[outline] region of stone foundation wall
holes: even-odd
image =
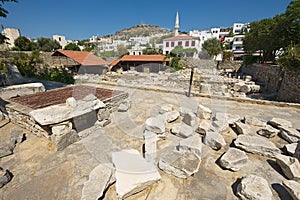
[[[269,94],[275,94],[276,100],[281,101],[289,102],[300,103],[300,70],[294,71],[282,71],[278,66],[270,65],[252,64],[254,65],[242,66],[239,71],[244,74],[251,75],[254,81],[262,85],[262,92]]]

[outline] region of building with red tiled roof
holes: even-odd
[[[64,50],[58,50],[51,55],[53,56],[67,57],[73,60],[78,64],[76,65],[68,66],[66,67],[70,68],[77,73],[82,74],[84,73],[101,74],[106,70],[108,69],[108,65],[109,63],[101,58],[96,56],[93,54],[89,52],[80,51]]]
[[[110,65],[111,71],[116,71],[120,69],[124,71],[132,70],[140,72],[154,72],[163,71],[167,69],[170,60],[163,55],[125,55],[121,58],[113,61]]]

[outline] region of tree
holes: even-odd
[[[197,53],[197,49],[195,48],[184,48],[180,45],[178,46],[177,46],[170,52],[173,54],[177,56],[184,56],[191,57],[195,54],[193,53]]]
[[[32,49],[32,41],[26,37],[22,36],[21,36],[17,38],[14,43],[17,50],[24,51],[31,51]]]
[[[49,52],[59,49],[61,49],[61,48],[60,44],[56,41],[49,38],[48,38],[40,37],[42,38],[38,38],[36,43],[37,45],[36,50],[42,51]]]
[[[221,42],[217,39],[216,38],[212,38],[207,40],[203,43],[203,50],[204,48],[211,57],[214,56],[218,55],[222,50],[222,46]]]
[[[8,13],[8,12],[7,10],[3,8],[4,3],[7,2],[17,2],[17,0],[1,0],[0,3],[0,17],[6,18]],[[6,43],[5,42],[5,40],[7,39],[4,35],[3,36],[1,32],[0,35],[0,44]]]
[[[71,50],[76,51],[80,51],[80,48],[74,43],[71,43],[67,44],[64,48],[64,50]]]
[[[149,55],[158,54],[158,53],[155,48],[147,48],[143,50],[143,55]]]
[[[117,46],[117,48],[118,56],[121,57],[127,54],[128,54],[128,50],[126,48],[123,44],[121,44]]]

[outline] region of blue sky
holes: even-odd
[[[67,39],[76,40],[87,39],[94,35],[102,36],[115,33],[116,31],[143,23],[160,26],[161,28],[173,29],[176,11],[179,12],[181,31],[188,31],[196,29],[201,30],[208,29],[212,27],[229,27],[235,22],[245,23],[271,17],[285,12],[290,0],[196,0],[152,0],[150,1],[140,0],[45,0],[19,0],[19,3],[5,3],[4,7],[10,12],[7,18],[0,18],[0,23],[6,27],[19,28],[22,35],[32,38],[45,37],[52,37],[53,34],[65,35]]]

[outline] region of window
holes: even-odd
[[[166,47],[169,47],[169,42],[166,42]]]
[[[182,46],[182,41],[179,41],[178,44],[178,46]]]
[[[195,44],[195,41],[192,41],[191,43],[191,47],[192,45],[194,48]]]
[[[174,42],[171,42],[171,47],[174,47]]]
[[[61,37],[60,36],[58,40],[61,41]]]
[[[186,41],[185,44],[186,47],[190,46],[189,45],[189,41]]]

